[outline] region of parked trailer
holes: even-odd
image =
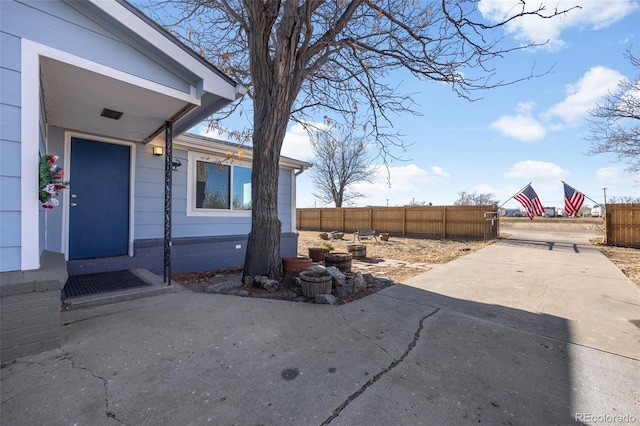
[[[594,217],[602,217],[604,214],[604,210],[602,206],[593,206],[591,210],[591,216]]]
[[[544,211],[543,216],[546,217],[556,217],[556,208],[554,207],[543,207]]]

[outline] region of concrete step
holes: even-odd
[[[65,311],[107,305],[122,302],[164,294],[185,291],[189,291],[179,284],[172,281],[170,286],[166,284],[160,276],[154,274],[147,270],[142,268],[129,270],[135,275],[150,285],[150,286],[141,287],[105,293],[100,293],[76,297],[63,300],[61,304],[61,310]]]

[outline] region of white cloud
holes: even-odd
[[[377,169],[374,175],[374,181],[371,183],[360,183],[353,185],[353,190],[369,195],[367,197],[356,201],[358,205],[387,205],[387,199],[390,205],[402,205],[410,203],[414,199],[417,201],[430,201],[428,198],[428,185],[443,181],[449,179],[449,174],[439,166],[430,166],[427,170],[412,164],[404,166],[389,166],[389,177],[387,174],[387,168],[381,165],[375,166]],[[388,181],[390,175],[390,186]]]
[[[301,124],[297,123],[290,127],[285,136],[281,152],[281,155],[292,158],[305,161],[311,161],[314,156],[307,130],[305,130]],[[324,126],[320,123],[313,123],[317,126]]]
[[[564,42],[561,37],[563,31],[574,28],[579,29],[598,30],[609,26],[638,10],[640,6],[635,0],[582,1],[574,0],[541,0],[537,2],[527,2],[525,11],[530,11],[541,6],[545,8],[544,13],[549,14],[555,10],[562,11],[579,5],[580,9],[574,9],[565,14],[549,19],[544,19],[534,16],[526,16],[509,22],[505,27],[505,31],[523,44],[548,42],[545,48],[552,50],[556,50],[564,46]],[[480,12],[488,20],[495,23],[506,19],[522,11],[522,2],[515,0],[481,0],[478,6]]]
[[[513,164],[509,170],[503,176],[507,178],[514,178],[532,180],[539,180],[543,181],[548,180],[557,180],[562,179],[569,173],[556,164],[549,162],[528,160]]]
[[[624,174],[624,167],[620,166],[613,166],[601,168],[596,171],[596,177],[600,182],[619,183],[625,181]]]
[[[531,116],[531,112],[535,105],[533,102],[522,102],[517,105],[517,115],[503,115],[497,120],[491,123],[491,127],[508,137],[525,142],[535,142],[545,137],[546,131],[543,125],[537,120]]]
[[[563,130],[567,126],[576,126],[583,123],[588,114],[589,110],[593,109],[605,96],[614,91],[621,80],[625,79],[624,75],[615,70],[600,66],[596,66],[588,70],[576,83],[565,85],[565,99],[553,105],[546,111],[534,117],[532,112],[535,105],[530,102],[523,102],[517,105],[517,113],[513,115],[503,115],[491,124],[491,127],[507,137],[526,142],[536,142],[542,139],[550,132]],[[553,118],[558,118],[562,121],[553,122]]]
[[[619,82],[625,78],[622,74],[615,70],[599,66],[591,68],[576,84],[569,84],[565,86],[566,94],[566,98],[562,101],[554,105],[548,110],[547,114],[551,116],[555,116],[559,117],[569,125],[575,125],[580,122],[587,116],[589,110],[594,108],[598,102],[610,92],[614,90]]]
[[[441,167],[437,166],[430,166],[430,170],[433,175],[442,178],[447,178],[450,176],[449,173],[445,172]]]

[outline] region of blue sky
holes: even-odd
[[[386,169],[381,166],[372,183],[358,184],[355,189],[370,196],[355,201],[355,206],[376,205],[403,205],[415,200],[441,205],[452,205],[462,191],[494,194],[501,204],[530,182],[545,206],[563,207],[563,180],[597,202],[603,202],[605,187],[607,196],[640,197],[639,176],[625,172],[626,165],[609,154],[589,155],[587,112],[624,78],[635,78],[638,72],[623,56],[630,46],[636,56],[640,55],[640,0],[542,1],[549,10],[581,4],[582,8],[561,18],[550,20],[519,20],[507,29],[506,36],[523,43],[550,40],[546,46],[512,54],[498,64],[497,74],[503,81],[526,76],[534,64],[539,72],[553,67],[549,73],[539,78],[479,93],[483,99],[473,102],[460,98],[445,84],[419,81],[404,72],[395,72],[388,77],[406,92],[418,92],[414,99],[422,116],[404,115],[394,120],[394,127],[405,136],[404,140],[409,146],[405,152],[394,151],[406,161],[393,161],[390,165],[390,187],[387,181]],[[312,154],[306,132],[298,125],[290,125],[282,151],[282,155],[309,161]],[[309,172],[298,176],[297,207],[324,206],[315,199]],[[481,0],[480,9],[487,19],[506,13],[513,1]],[[246,122],[232,120],[224,123],[227,127],[244,126]],[[519,208],[519,203],[512,199],[504,207]],[[192,131],[206,134],[202,126]],[[586,199],[585,206],[594,204]]]

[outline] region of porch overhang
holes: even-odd
[[[96,61],[84,61],[73,58],[67,59],[63,53],[58,57],[40,57],[40,68],[44,109],[47,124],[78,131],[120,139],[145,143],[162,134],[166,120],[173,122],[175,135],[184,132],[243,95],[247,91],[185,46],[158,25],[125,1],[112,1],[90,0],[86,2],[73,2],[68,4],[90,16],[95,16],[123,37],[131,41],[131,46],[141,55],[176,77],[180,84],[140,76],[124,63],[122,67],[107,66]],[[121,113],[121,118],[116,120],[99,115],[105,109]]]

